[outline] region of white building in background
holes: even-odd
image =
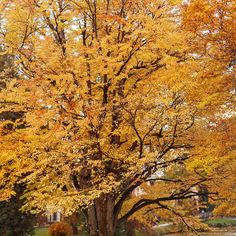
[[[63,217],[62,218],[62,214],[60,210],[56,211],[58,212],[52,213],[47,212],[47,219],[48,223],[53,223],[62,221]]]

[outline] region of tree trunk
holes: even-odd
[[[100,198],[95,200],[93,205],[89,206],[87,214],[88,220],[89,235],[92,236],[113,236],[115,235],[116,221],[114,218],[113,209],[114,211],[114,200],[112,197],[106,196],[101,196]]]

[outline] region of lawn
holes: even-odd
[[[48,232],[48,228],[37,228],[36,227],[34,236],[49,236]],[[88,234],[83,233],[85,234],[82,233],[77,236],[84,236]],[[78,235],[73,235],[76,236]]]
[[[49,236],[48,232],[48,228],[36,228],[35,231],[35,236]]]
[[[211,227],[223,227],[232,226],[236,226],[236,218],[216,218],[214,219],[210,219],[204,222],[205,223],[209,225]]]

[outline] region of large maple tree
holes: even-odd
[[[6,88],[0,92],[1,114],[11,111],[20,112],[21,116],[11,121],[4,120],[1,124],[1,171],[1,200],[12,196],[15,183],[24,183],[27,187],[25,209],[37,212],[47,209],[52,211],[61,208],[66,215],[80,208],[84,210],[88,223],[90,235],[114,235],[118,224],[147,206],[156,206],[182,218],[175,208],[173,202],[201,195],[197,188],[206,182],[212,180],[210,173],[215,170],[208,161],[203,162],[203,174],[196,171],[196,158],[193,154],[193,146],[197,144],[191,133],[196,118],[201,119],[206,114],[203,109],[213,104],[215,109],[220,94],[215,91],[215,85],[219,89],[224,85],[223,74],[211,75],[209,67],[213,65],[211,59],[197,57],[189,43],[193,35],[181,25],[181,6],[176,1],[144,0],[123,0],[119,1],[99,0],[3,0],[1,4],[3,18],[2,41],[7,52],[15,55],[19,76],[15,79],[10,78]],[[151,180],[157,182],[150,192],[147,188],[145,194],[140,196],[127,207],[124,203],[130,196],[133,190]]]

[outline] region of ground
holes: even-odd
[[[215,219],[211,219],[206,221],[205,223],[207,223],[210,227],[214,227],[212,232],[202,233],[201,232],[200,236],[236,236],[236,218],[217,218]],[[172,226],[165,226],[167,227],[157,228],[158,235],[161,234],[159,235],[174,236],[183,236],[183,233],[179,234],[166,234],[171,231],[172,231],[170,227]],[[35,236],[49,236],[48,232],[48,228],[37,228],[35,231]],[[146,236],[148,235],[143,235],[139,233],[137,233],[137,236]],[[83,235],[77,235],[80,236],[85,236]]]

